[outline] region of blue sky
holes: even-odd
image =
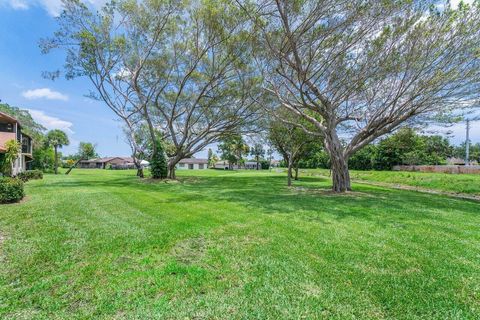
[[[61,11],[61,0],[0,0],[0,98],[4,103],[30,110],[35,119],[49,129],[59,128],[67,132],[72,143],[62,150],[65,154],[74,153],[80,141],[96,142],[98,151],[102,156],[117,155],[130,155],[130,149],[125,141],[121,128],[121,123],[115,119],[114,114],[102,103],[84,97],[92,87],[87,79],[81,78],[67,81],[63,78],[53,81],[42,78],[42,71],[53,71],[62,67],[64,60],[63,54],[58,52],[42,55],[38,46],[39,39],[52,35],[56,28],[55,16]],[[452,131],[451,141],[457,144],[465,139],[465,124],[460,124],[448,129]],[[480,122],[473,122],[471,135],[472,143],[480,142]],[[93,6],[99,7],[105,0],[87,0]],[[205,151],[198,156],[205,156]]]
[[[55,17],[60,9],[61,1],[33,0],[26,1],[18,0],[0,0],[0,82],[0,98],[4,103],[30,110],[35,119],[49,129],[58,128],[67,132],[72,144],[62,150],[66,154],[75,152],[80,141],[96,142],[99,153],[104,156],[109,155],[130,155],[130,148],[126,143],[121,128],[121,123],[115,120],[114,114],[103,104],[84,97],[92,87],[87,79],[65,80],[64,78],[53,81],[42,78],[42,71],[52,71],[61,68],[65,59],[61,52],[56,52],[46,55],[41,54],[38,44],[39,39],[52,35],[56,28]]]

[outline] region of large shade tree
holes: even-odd
[[[148,127],[151,141],[164,140],[173,147],[168,163],[170,178],[175,178],[175,165],[183,158],[190,157],[210,144],[216,142],[226,132],[247,130],[248,126],[256,117],[256,101],[261,93],[257,71],[248,61],[251,57],[248,41],[250,34],[244,30],[248,20],[244,12],[230,2],[215,0],[199,0],[175,1],[169,0],[147,1],[117,1],[108,5],[101,11],[94,13],[87,6],[76,0],[65,0],[65,10],[59,19],[59,30],[51,39],[43,40],[41,44],[44,53],[56,48],[67,50],[66,77],[87,76],[94,87],[91,96],[102,101],[123,120],[135,152],[142,153],[141,146],[135,144],[135,130],[139,121]],[[48,74],[54,77],[60,74],[55,72]]]
[[[469,6],[462,4],[456,9],[452,9],[447,1],[388,1],[366,0],[339,1],[323,0],[236,0],[237,4],[250,16],[252,23],[252,32],[258,32],[253,45],[258,63],[265,77],[265,88],[283,108],[311,123],[315,127],[311,134],[320,133],[331,161],[334,192],[343,192],[351,189],[348,165],[348,160],[354,153],[381,136],[391,132],[406,124],[427,124],[440,121],[448,121],[449,115],[478,98],[480,90],[480,1]]]

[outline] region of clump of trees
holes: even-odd
[[[454,111],[471,106],[468,102],[477,99],[480,86],[479,49],[480,45],[480,3],[452,8],[448,3],[441,8],[434,7],[435,1],[386,1],[368,0],[334,1],[303,0],[281,1],[276,0],[196,1],[133,1],[121,0],[110,3],[103,10],[93,12],[78,0],[65,0],[65,10],[59,19],[59,29],[52,38],[41,42],[44,53],[59,47],[67,51],[66,78],[82,76],[89,78],[95,89],[91,96],[104,102],[125,124],[127,135],[134,137],[137,131],[146,128],[150,141],[162,140],[167,148],[169,178],[175,178],[175,166],[181,159],[189,157],[212,143],[221,143],[231,135],[249,133],[261,117],[259,107],[270,116],[282,117],[283,123],[298,127],[324,147],[332,172],[333,190],[340,193],[350,190],[349,164],[365,147],[405,125],[451,122]],[[133,154],[146,153],[142,146],[132,137]],[[235,161],[242,161],[235,153],[225,149],[225,156]],[[418,158],[418,154],[410,153],[410,160]]]
[[[220,141],[227,133],[245,133],[258,116],[258,100],[262,93],[258,72],[251,62],[252,58],[249,42],[250,35],[244,28],[249,22],[243,11],[231,2],[221,1],[118,1],[110,3],[105,9],[94,13],[84,4],[75,0],[66,0],[64,4],[65,10],[59,19],[59,30],[52,39],[42,40],[41,45],[44,53],[56,48],[65,49],[68,53],[66,67],[66,78],[86,76],[95,88],[90,97],[103,101],[124,123],[135,153],[146,153],[140,144],[136,144],[135,131],[147,128],[150,142],[160,140],[169,146],[168,155],[168,178],[175,178],[175,166],[181,159],[190,157],[210,144]],[[55,71],[52,76],[59,75]]]
[[[359,170],[391,170],[394,165],[437,165],[446,164],[447,158],[456,156],[463,146],[456,147],[450,144],[448,139],[438,135],[423,135],[419,134],[410,128],[402,128],[393,134],[363,148],[354,154],[349,160],[348,165],[350,169]],[[300,162],[300,167],[309,168],[331,168],[327,152],[319,145],[311,154]]]

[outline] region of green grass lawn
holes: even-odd
[[[441,196],[355,184],[355,192],[345,195],[334,195],[327,191],[331,182],[321,177],[305,177],[290,189],[285,186],[285,175],[277,173],[207,171],[197,172],[179,172],[180,183],[154,183],[138,180],[131,171],[74,170],[70,176],[46,175],[44,180],[27,182],[27,198],[23,203],[0,206],[0,319],[381,319],[480,319],[480,203]]]
[[[359,171],[351,170],[351,178],[354,179],[369,182],[376,182],[398,184],[435,190],[456,193],[463,193],[476,195],[480,195],[480,175],[470,174],[457,174],[435,173],[410,172],[388,171]],[[311,174],[316,174],[329,175],[329,170],[319,169],[310,170],[302,170],[310,175]]]

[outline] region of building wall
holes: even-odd
[[[178,164],[177,165],[177,169],[180,170],[203,170],[208,169],[208,168],[207,164],[200,164],[196,163],[194,164],[180,163]]]

